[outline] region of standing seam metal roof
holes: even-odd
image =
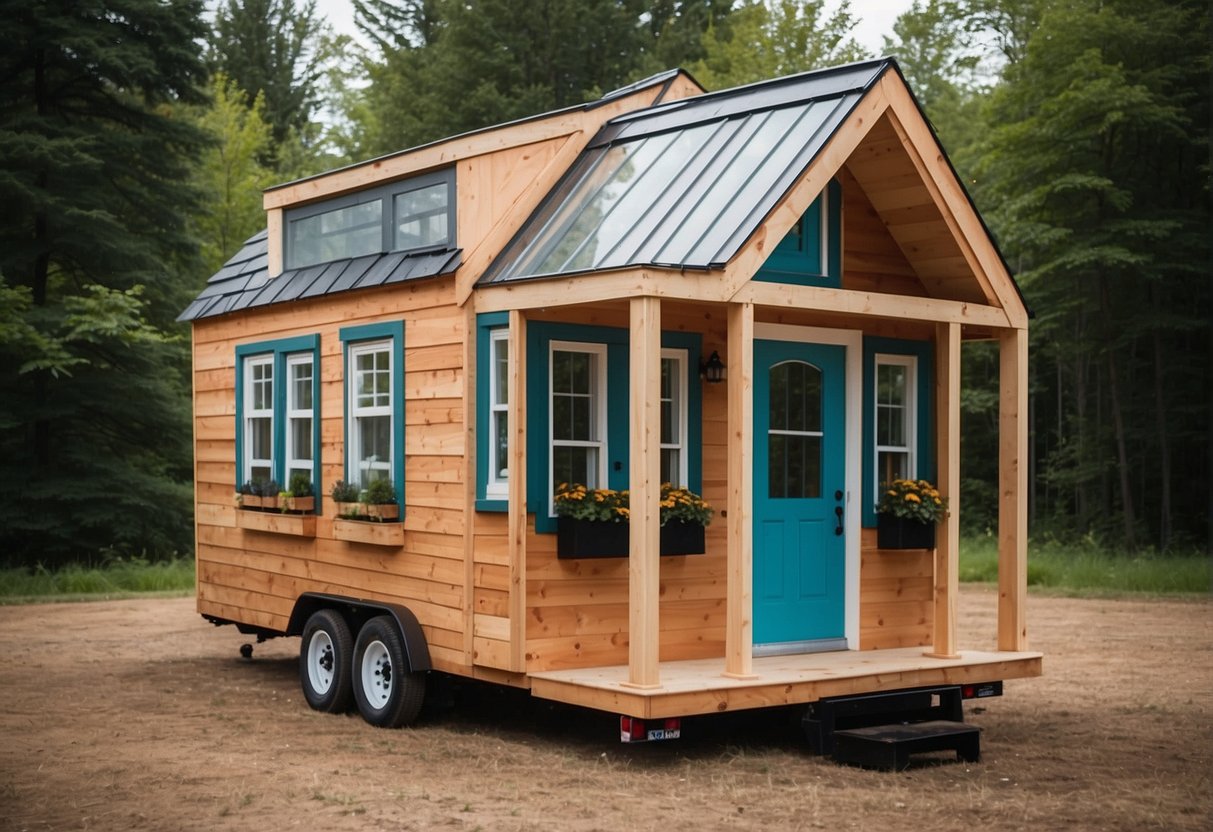
[[[731,260],[802,174],[867,91],[892,64],[888,58],[803,74],[657,105],[620,116],[607,123],[481,279],[479,285],[644,265],[686,269],[718,269]]]

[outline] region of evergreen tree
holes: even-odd
[[[1078,0],[1048,9],[991,99],[977,189],[1037,316],[1033,331],[1035,441],[1042,482],[1038,514],[1061,530],[1113,539],[1131,550],[1144,541],[1162,548],[1203,537],[1209,478],[1209,255],[1209,16],[1206,4],[1185,0],[1149,4]]]
[[[204,34],[199,0],[19,0],[0,0],[0,203],[6,207],[0,226],[0,550],[7,561],[52,563],[96,557],[105,550],[164,554],[191,548],[188,351],[172,321],[193,290],[179,275],[195,264],[186,219],[194,203],[186,161],[203,149],[203,135],[176,111],[185,103],[199,102],[204,69],[197,46]]]
[[[727,29],[712,27],[703,37],[705,56],[690,67],[695,77],[709,89],[720,89],[814,69],[819,69],[868,57],[866,52],[850,35],[857,21],[852,17],[848,0],[843,0],[832,14],[827,15],[824,0],[749,0],[731,15]]]
[[[275,143],[285,143],[293,130],[298,137],[305,137],[318,105],[318,86],[322,72],[320,39],[326,28],[316,13],[314,0],[226,0],[217,10],[207,61],[212,71],[222,73],[244,91],[248,107],[260,93],[264,98],[265,116],[270,125]]]

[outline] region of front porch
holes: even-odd
[[[879,650],[829,652],[752,658],[753,676],[740,678],[724,675],[724,663],[720,658],[662,662],[659,670],[661,683],[658,687],[640,688],[630,684],[627,665],[531,673],[532,696],[642,718],[660,718],[809,703],[826,697],[941,685],[959,685],[1040,676],[1043,654],[1025,651],[960,651],[955,658],[935,658],[914,647]]]

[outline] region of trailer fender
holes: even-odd
[[[421,626],[412,611],[401,605],[377,600],[357,599],[321,593],[305,593],[297,599],[288,624],[286,635],[300,635],[309,617],[320,609],[333,609],[345,617],[355,634],[367,620],[379,615],[386,614],[393,618],[401,634],[411,671],[427,671],[432,669],[428,646]]]

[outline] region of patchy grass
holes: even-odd
[[[69,565],[53,571],[41,566],[0,569],[0,604],[25,603],[40,601],[64,601],[110,599],[136,595],[173,596],[187,595],[193,592],[195,576],[194,560],[188,557],[153,563],[137,558],[114,560],[102,566]]]
[[[1028,551],[1028,585],[1035,587],[1056,590],[1064,594],[1082,595],[1209,593],[1211,584],[1211,560],[1201,553],[1180,555],[1145,552],[1134,554],[1111,551],[1091,545],[1065,545],[1054,542],[1030,543]],[[997,540],[993,537],[967,537],[961,540],[960,561],[960,580],[974,582],[996,582],[998,575]]]

